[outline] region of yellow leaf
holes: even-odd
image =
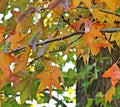
[[[100,2],[105,2],[108,8],[113,12],[116,12],[114,11],[118,8],[116,7],[120,5],[120,1],[118,0],[113,0],[115,1],[111,0],[100,0]]]
[[[117,33],[111,33],[113,34],[106,33],[106,36],[109,41],[110,38],[110,42],[115,41],[116,41],[117,44],[120,48],[120,32],[115,32]]]
[[[79,0],[84,3],[86,7],[91,8],[92,7],[91,0]]]
[[[75,8],[80,4],[80,0],[72,0],[71,3],[71,7],[70,5],[71,8]]]
[[[112,100],[112,96],[115,95],[116,95],[115,87],[111,87],[105,94],[105,101],[107,102],[111,102]]]

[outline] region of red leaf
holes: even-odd
[[[79,30],[80,26],[83,22],[80,20],[78,21],[77,21],[71,24],[71,25],[75,31]]]

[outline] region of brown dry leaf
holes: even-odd
[[[50,95],[51,97],[52,93],[52,86],[54,86],[61,90],[62,88],[60,85],[59,81],[58,80],[59,76],[60,77],[60,81],[64,84],[64,81],[59,68],[55,66],[51,66],[47,65],[46,68],[47,70],[40,73],[36,75],[36,78],[40,79],[40,84],[38,88],[38,92],[39,90],[40,92],[47,88],[47,85],[49,87]]]

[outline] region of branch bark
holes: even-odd
[[[84,34],[86,32],[84,30],[80,30],[75,32],[74,32],[70,34],[60,37],[54,38],[47,40],[44,41],[36,44],[36,46],[43,45],[56,41],[63,40],[69,38],[78,34]],[[111,33],[116,32],[120,32],[120,28],[111,28],[107,29],[101,29],[100,32],[105,33]],[[8,52],[9,54],[20,51],[23,49],[25,49],[25,45],[24,47],[21,47],[14,50]],[[81,35],[79,36],[82,37]],[[31,48],[31,45],[30,46]]]

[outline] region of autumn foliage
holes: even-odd
[[[73,53],[77,57],[79,57],[83,59],[85,65],[88,66],[89,65],[90,57],[94,57],[98,56],[102,48],[107,49],[111,55],[111,50],[115,51],[114,50],[114,46],[111,42],[115,41],[119,48],[120,46],[120,0],[58,0],[0,0],[0,12],[1,16],[0,21],[0,95],[0,107],[8,106],[4,104],[9,104],[13,106],[19,107],[20,104],[25,105],[26,100],[31,100],[36,99],[40,104],[45,102],[39,102],[37,96],[41,93],[43,94],[49,89],[48,95],[49,93],[50,98],[48,99],[52,98],[52,90],[56,91],[59,94],[63,93],[67,89],[75,84],[76,82],[84,77],[77,75],[75,71],[74,72],[70,71],[65,74],[62,69],[66,62],[73,61],[72,57],[68,54]],[[110,78],[111,88],[106,92],[104,96],[106,103],[112,101],[112,97],[116,95],[116,85],[120,79],[120,70],[119,66],[120,60],[120,55],[118,60],[107,69],[101,77],[103,78]],[[37,61],[42,61],[45,70],[39,72],[34,69],[35,65]],[[66,60],[61,58],[59,52],[62,52],[62,56],[67,55],[68,59]],[[19,91],[20,103],[16,102],[16,96]],[[11,101],[8,95],[12,95],[12,99]],[[85,75],[82,73],[79,75]],[[11,104],[7,102],[12,102]],[[32,92],[32,88],[34,91]]]

